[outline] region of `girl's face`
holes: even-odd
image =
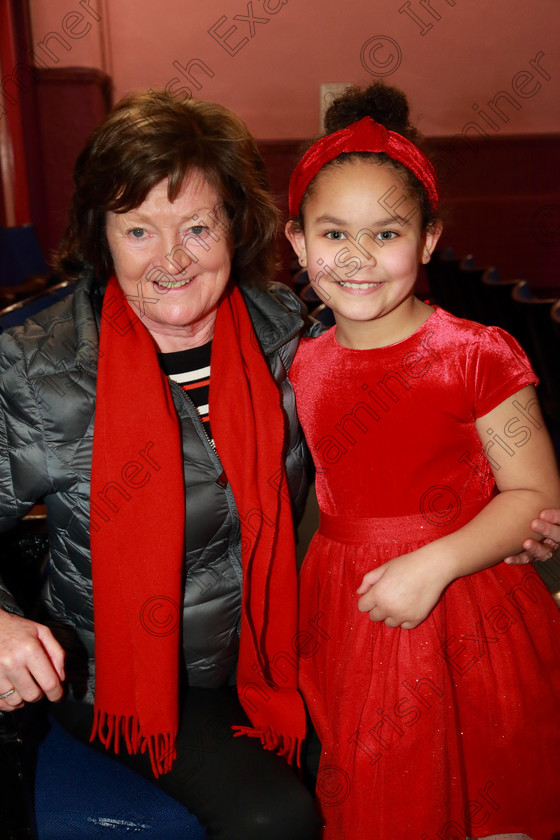
[[[422,232],[421,214],[416,196],[406,186],[401,176],[389,165],[354,159],[328,168],[318,174],[303,209],[304,230],[300,231],[288,222],[286,232],[319,297],[334,311],[338,329],[346,336],[359,333],[363,336],[386,336],[399,341],[416,301],[413,294],[419,263],[427,263],[440,235],[440,228],[430,233]]]

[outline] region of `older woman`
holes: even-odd
[[[26,619],[5,587],[0,589],[0,711],[9,711],[47,696],[58,719],[81,739],[92,738],[183,802],[205,825],[210,838],[308,838],[316,836],[318,823],[312,799],[288,764],[298,755],[305,732],[305,712],[296,687],[296,661],[302,639],[296,631],[296,585],[291,507],[300,511],[306,490],[306,457],[287,374],[299,338],[308,327],[297,301],[285,287],[269,284],[277,216],[267,191],[262,160],[244,124],[222,106],[200,102],[179,103],[164,93],[124,98],[91,137],[76,164],[74,196],[60,258],[61,274],[78,279],[73,296],[2,336],[0,407],[0,523],[3,531],[17,522],[38,499],[46,503],[51,552],[47,583],[41,600],[42,624]],[[306,652],[321,642],[320,627],[309,627]]]

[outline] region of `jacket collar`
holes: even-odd
[[[95,375],[97,371],[97,366],[99,347],[99,335],[102,301],[105,288],[97,282],[92,270],[87,270],[82,275],[76,285],[72,303],[73,309],[73,318],[77,335],[76,358],[78,364],[88,372]]]
[[[240,289],[243,295],[256,334],[265,355],[269,355],[275,352],[288,341],[299,333],[304,325],[301,304],[292,292],[285,285],[278,283],[270,283],[266,290],[240,285]]]

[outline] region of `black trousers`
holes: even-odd
[[[244,736],[234,737],[231,725],[247,725],[248,721],[233,688],[211,689],[187,688],[177,740],[177,758],[170,772],[155,780],[151,770],[149,757],[145,755],[130,756],[125,749],[118,756],[108,753],[157,785],[195,814],[207,832],[209,840],[316,840],[320,835],[321,821],[310,791],[284,759],[261,747],[260,740]],[[64,701],[60,704],[50,704],[50,712],[72,735],[87,743],[91,732],[92,710],[82,704]],[[107,752],[101,744],[94,744],[97,749]]]

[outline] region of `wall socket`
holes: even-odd
[[[319,131],[323,133],[323,120],[325,112],[335,98],[344,92],[352,83],[349,82],[345,83],[324,83],[320,85],[320,90],[319,94],[320,98],[319,109]]]

